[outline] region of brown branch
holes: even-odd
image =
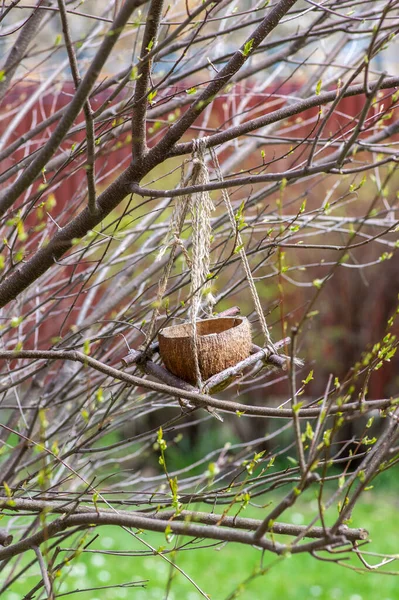
[[[289,376],[291,392],[291,405],[293,413],[293,428],[300,470],[302,477],[306,477],[307,466],[306,463],[300,421],[298,415],[296,380],[296,365],[295,361],[296,357],[296,343],[298,332],[297,327],[292,327],[291,332],[291,345],[290,368]]]
[[[300,177],[313,175],[326,172],[337,166],[336,161],[330,161],[310,168],[304,167],[300,169],[284,171],[285,172],[270,173],[259,175],[251,175],[218,181],[211,182],[207,184],[188,186],[184,188],[169,190],[157,190],[149,188],[142,188],[136,183],[131,186],[132,192],[143,197],[159,198],[166,197],[175,197],[183,194],[188,195],[205,191],[211,191],[244,186],[248,186],[260,183],[281,181],[283,178],[288,181],[296,179]]]
[[[42,553],[39,546],[35,545],[33,549],[36,555],[42,577],[43,584],[46,591],[47,597],[48,600],[53,600],[53,595],[52,586]]]
[[[184,510],[176,516],[174,511],[167,511],[156,514],[158,518],[179,520],[183,519],[189,521],[200,522],[204,524],[219,524],[228,527],[244,529],[255,531],[262,521],[257,519],[236,517],[217,514]],[[322,527],[312,527],[309,531],[305,525],[297,525],[274,522],[270,531],[275,534],[296,536],[306,530],[305,537],[317,539],[325,539],[329,532]],[[368,537],[368,531],[363,528],[350,528],[343,524],[334,535],[344,535],[349,541],[366,540]]]
[[[309,109],[326,104],[335,100],[337,93],[336,89],[332,91],[321,93],[295,103],[239,125],[230,128],[222,132],[211,135],[207,138],[207,147],[216,146],[227,142],[258,129],[279,121],[289,118]],[[168,152],[168,156],[177,156],[192,153],[192,142],[187,142],[174,145],[172,149]],[[342,97],[345,98],[367,93],[363,83],[362,84],[351,86]],[[399,77],[391,77],[385,79],[380,89],[389,89],[399,86]]]
[[[143,37],[134,96],[134,107],[132,117],[132,153],[133,159],[140,160],[147,151],[147,129],[146,124],[147,106],[149,87],[151,79],[152,59],[144,60],[149,53],[156,45],[163,7],[163,0],[151,0],[148,12],[145,29]]]
[[[255,541],[252,532],[243,531],[238,528],[224,527],[224,520],[220,524],[200,525],[187,521],[181,522],[175,519],[165,520],[161,518],[145,516],[137,513],[118,513],[94,511],[90,513],[83,513],[70,515],[59,518],[48,524],[45,528],[30,536],[0,551],[0,560],[8,559],[38,546],[46,540],[50,539],[62,531],[70,527],[84,526],[116,525],[158,532],[165,534],[166,530],[172,533],[194,537],[233,542],[249,545],[254,545],[279,555],[284,554],[288,549],[293,553],[298,553],[325,546],[326,538],[318,538],[316,542],[305,545],[290,546],[263,538]],[[346,536],[349,531],[345,530],[339,535],[332,536],[328,539],[328,543],[334,543],[346,544],[348,540]],[[361,537],[365,535],[364,530],[358,530]],[[314,537],[317,538],[317,529]]]
[[[362,477],[356,489],[350,498],[347,496],[346,501],[343,505],[336,523],[332,526],[332,532],[337,531],[340,526],[351,514],[359,497],[379,471],[379,467],[389,454],[390,450],[397,441],[399,434],[398,410],[391,416],[391,422],[359,467],[358,472],[362,471]]]
[[[74,350],[51,350],[47,351],[23,350],[21,351],[0,351],[0,359],[15,360],[19,358],[53,360],[65,360],[76,361],[89,366],[106,375],[118,380],[178,398],[180,397],[193,402],[199,406],[208,406],[228,412],[268,417],[285,418],[292,418],[293,410],[285,409],[247,405],[236,402],[216,399],[201,393],[189,391],[155,382],[123,372],[82,353]],[[351,413],[359,411],[363,412],[379,408],[384,409],[395,405],[395,401],[390,399],[359,402],[353,402],[331,407],[330,415],[339,412]],[[308,408],[304,407],[297,412],[301,418],[318,417],[321,408]]]
[[[175,510],[166,510],[152,514],[136,512],[122,513],[130,515],[143,516],[153,519],[193,522],[208,525],[219,525],[230,528],[245,529],[253,532],[260,525],[261,520],[251,518],[233,517],[222,514],[183,510],[177,514]],[[49,514],[65,514],[68,509],[68,503],[64,501],[53,501],[18,498],[13,498],[13,507],[7,504],[8,500],[0,498],[0,507],[14,512],[23,511],[35,511],[40,512],[44,510]],[[326,531],[321,527],[312,527],[309,531],[305,525],[297,525],[275,522],[271,531],[276,534],[296,536],[306,531],[305,537],[316,539],[325,538]],[[368,536],[367,530],[360,528],[350,528],[343,524],[336,532],[336,535],[343,535],[350,541],[365,540]],[[73,514],[92,514],[98,512],[93,506],[79,505],[74,508]],[[116,514],[112,509],[101,509],[101,514]]]
[[[254,545],[253,534],[245,531],[229,529],[214,525],[198,525],[191,523],[172,521],[167,522],[163,520],[130,513],[126,514],[95,512],[89,514],[87,513],[70,515],[64,518],[59,518],[48,524],[45,528],[30,536],[0,551],[0,561],[13,557],[39,545],[59,533],[70,527],[82,526],[116,525],[158,532],[165,534],[166,528],[171,533],[201,538],[242,543],[248,545]],[[287,550],[285,545],[262,539],[256,545],[266,550],[280,554]]]
[[[86,127],[86,153],[87,157],[86,168],[86,173],[88,193],[88,207],[91,214],[95,214],[97,209],[96,204],[95,171],[95,140],[93,114],[89,98],[83,105]],[[64,0],[58,0],[59,9],[64,37],[72,75],[75,87],[77,89],[81,81],[77,62],[70,33],[65,4]]]
[[[13,535],[8,532],[5,528],[0,528],[0,543],[3,547],[7,547],[8,546],[12,543],[13,539]]]
[[[375,99],[375,95],[381,87],[386,76],[386,73],[382,73],[376,82],[368,89],[367,81],[365,82],[366,94],[366,101],[363,107],[357,123],[352,132],[349,138],[344,144],[337,162],[337,168],[341,168],[344,163],[346,157],[349,153],[353,145],[358,138],[373,102]]]

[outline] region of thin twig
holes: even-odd
[[[42,576],[44,586],[47,594],[48,600],[52,600],[53,596],[52,585],[49,576],[48,571],[44,562],[43,556],[39,546],[35,545],[32,547],[36,555],[39,565]]]
[[[290,374],[291,396],[291,403],[293,415],[293,422],[296,445],[300,469],[302,476],[305,476],[306,466],[301,429],[298,413],[296,390],[296,365],[295,361],[296,357],[296,342],[298,331],[296,327],[292,327],[291,346]]]
[[[88,206],[90,214],[95,214],[97,209],[96,204],[95,173],[95,138],[93,114],[89,98],[83,104],[83,109],[85,117],[86,127],[86,151],[87,157],[86,172],[88,195]],[[81,82],[78,65],[70,33],[66,9],[64,0],[58,0],[59,9],[64,37],[72,75],[76,90]]]
[[[145,29],[143,37],[135,88],[134,99],[134,107],[132,117],[132,152],[133,160],[140,161],[147,151],[147,126],[146,121],[149,86],[151,78],[152,59],[145,60],[146,57],[156,45],[163,7],[163,0],[151,0],[148,12]]]

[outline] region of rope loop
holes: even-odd
[[[190,297],[190,307],[189,316],[192,328],[192,341],[197,387],[201,390],[202,384],[198,353],[198,342],[197,321],[201,306],[210,318],[213,313],[213,307],[216,302],[207,283],[210,274],[211,228],[211,216],[214,206],[208,191],[198,191],[189,196],[180,196],[176,199],[166,237],[156,260],[161,260],[168,247],[172,248],[159,285],[156,303],[147,335],[143,348],[147,349],[151,341],[174,259],[177,247],[181,248],[191,272]],[[271,338],[239,230],[229,195],[226,189],[222,189],[222,196],[233,229],[235,233],[240,256],[254,305],[262,330],[264,338],[264,349],[268,356],[278,353]],[[191,161],[192,169],[187,183],[185,183],[184,171],[186,160],[182,165],[180,186],[183,190],[185,185],[198,186],[206,186],[209,182],[209,172],[205,157],[208,141],[208,136],[203,138],[193,139]],[[191,214],[192,224],[192,249],[191,260],[180,236],[188,210]],[[213,147],[209,147],[209,152],[215,168],[217,179],[222,182],[223,176],[216,152]]]
[[[246,276],[254,305],[262,330],[264,338],[264,347],[268,350],[269,354],[277,353],[276,349],[271,339],[264,314],[247,257],[245,251],[241,235],[238,229],[233,209],[227,189],[222,189],[222,195],[229,217],[233,229],[236,233],[237,244],[240,249],[239,252],[241,260]],[[218,159],[217,155],[213,147],[210,147],[209,149],[212,160],[214,164],[218,180],[221,182],[223,181],[223,176]]]
[[[209,192],[205,191],[192,193],[190,204],[190,209],[192,220],[192,256],[191,277],[190,296],[191,300],[190,317],[192,328],[192,337],[194,361],[198,388],[202,390],[202,384],[198,353],[197,322],[199,311],[203,303],[201,298],[205,298],[206,312],[211,315],[215,301],[208,286],[205,285],[209,277],[210,269],[210,247],[212,231],[211,226],[211,214],[214,208]],[[193,139],[192,161],[193,165],[192,180],[192,185],[205,185],[209,183],[209,173],[206,164],[205,154],[207,143],[207,138]]]

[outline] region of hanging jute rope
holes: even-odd
[[[192,257],[190,294],[191,300],[190,316],[192,327],[193,350],[197,384],[198,389],[202,389],[201,375],[198,357],[197,320],[201,304],[201,298],[204,294],[208,314],[212,317],[212,310],[215,302],[211,293],[209,285],[204,287],[209,275],[211,232],[211,213],[214,208],[209,192],[195,192],[191,197],[190,210],[192,218]],[[202,139],[193,141],[193,164],[192,185],[205,185],[210,182],[205,160],[206,141]]]
[[[146,339],[142,347],[145,352],[151,342],[162,301],[175,257],[177,247],[181,247],[191,271],[190,299],[191,303],[189,315],[192,328],[192,342],[197,388],[202,389],[201,373],[198,356],[198,346],[197,323],[199,313],[201,306],[210,317],[215,301],[211,293],[210,284],[206,285],[210,272],[211,214],[214,208],[210,195],[208,191],[198,191],[189,196],[180,196],[176,200],[167,234],[158,256],[157,260],[161,259],[168,247],[172,249],[159,284],[156,302]],[[269,355],[277,353],[270,336],[265,318],[245,251],[241,235],[237,228],[237,223],[231,202],[227,190],[223,189],[222,195],[236,239],[239,248],[239,252],[250,290],[256,312],[260,322],[265,342],[264,346]],[[183,163],[180,185],[182,189],[186,185],[201,186],[209,184],[209,173],[206,165],[205,154],[207,143],[207,137],[193,141],[192,164],[192,171],[187,185],[184,180],[184,171],[185,163]],[[192,221],[192,257],[191,260],[180,237],[186,216],[190,210]],[[209,148],[211,158],[214,164],[218,180],[223,182],[223,176],[216,153],[213,148]]]
[[[210,254],[211,224],[211,213],[214,208],[212,201],[208,192],[200,192],[187,196],[177,197],[167,234],[164,242],[158,255],[157,260],[161,259],[169,246],[171,248],[169,258],[160,281],[154,309],[145,342],[141,348],[146,351],[152,339],[164,294],[175,256],[177,247],[181,247],[191,272],[190,301],[191,301],[190,318],[192,325],[192,341],[197,385],[200,390],[202,385],[198,354],[198,344],[196,323],[202,303],[202,296],[205,297],[204,308],[211,317],[213,306],[215,302],[210,290],[210,286],[205,285],[209,277]],[[184,172],[185,162],[182,166],[180,185],[183,189],[186,185],[204,185],[209,183],[209,176],[205,161],[205,144],[202,139],[193,142],[192,165],[192,172],[188,182],[184,182]],[[192,221],[192,257],[191,260],[180,237],[186,215],[190,210]]]
[[[203,287],[209,276],[210,258],[210,248],[212,231],[211,228],[211,214],[214,209],[214,207],[208,191],[194,193],[191,197],[190,210],[192,218],[192,258],[190,295],[191,299],[191,317],[197,317],[201,304],[201,296],[205,296],[205,307],[210,316],[212,315],[212,308],[215,302],[210,291],[210,285]],[[209,183],[209,176],[205,161],[205,157],[204,152],[206,147],[202,139],[193,142],[194,147],[193,156],[194,170],[192,178],[193,182],[192,185],[205,185]]]
[[[239,250],[240,257],[242,262],[254,304],[257,315],[259,319],[264,337],[265,344],[264,345],[270,354],[276,354],[277,352],[275,347],[271,339],[263,311],[245,251],[241,235],[237,228],[237,224],[234,213],[228,193],[226,189],[222,189],[222,195],[229,217],[232,227],[236,232],[236,238]],[[213,147],[210,147],[209,150],[211,157],[214,163],[218,180],[221,182],[223,181],[223,176],[216,153]]]
[[[170,253],[168,261],[165,266],[159,283],[155,306],[145,340],[140,349],[145,355],[151,343],[163,299],[174,260],[177,247],[181,248],[189,267],[191,267],[191,261],[180,237],[189,205],[189,196],[181,196],[176,199],[169,226],[163,245],[162,245],[156,260],[160,261],[168,248],[170,246]],[[186,184],[184,177],[185,162],[183,162],[181,169],[180,187],[184,188]]]

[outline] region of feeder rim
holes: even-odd
[[[215,332],[204,334],[197,334],[199,338],[206,338],[211,336],[220,335],[245,323],[248,319],[244,316],[220,316],[220,317],[216,315],[215,317],[211,317],[203,319],[197,319],[196,324],[200,323],[212,321],[232,321],[232,325],[219,332]],[[186,321],[186,322],[174,325],[169,326],[164,328],[159,331],[159,335],[169,339],[185,339],[190,336],[190,331],[186,334],[182,335],[173,335],[173,329],[191,325],[190,321]]]

